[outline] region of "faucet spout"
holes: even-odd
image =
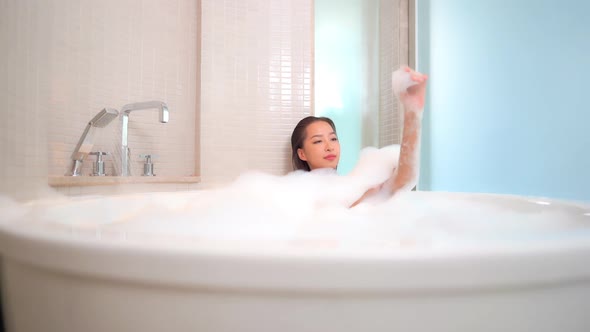
[[[169,111],[166,103],[159,101],[147,101],[143,102],[133,103],[127,104],[122,107],[121,112],[123,116],[128,116],[133,111],[146,110],[155,109],[160,111],[160,123],[167,123],[169,120]]]
[[[130,152],[128,144],[128,126],[130,113],[134,111],[147,110],[158,110],[160,113],[159,121],[166,124],[169,120],[169,110],[167,104],[161,101],[147,101],[145,102],[131,103],[123,106],[121,110],[122,135],[121,140],[121,144],[122,148],[121,153],[121,176],[129,176],[130,174],[129,156]]]

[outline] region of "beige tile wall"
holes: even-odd
[[[42,79],[49,75],[49,64],[44,52],[47,42],[39,32],[44,30],[49,19],[43,16],[42,9],[30,1],[0,1],[0,73],[0,193],[9,193],[13,196],[24,199],[33,198],[43,193],[47,182],[47,147],[46,143],[48,90]]]
[[[123,104],[154,99],[166,101],[170,109],[170,124],[158,124],[156,112],[132,113],[130,124],[130,142],[135,175],[142,168],[139,153],[156,153],[156,174],[164,176],[189,176],[199,171],[204,184],[136,185],[135,191],[195,189],[230,181],[245,170],[255,169],[281,175],[291,170],[289,140],[292,129],[301,118],[313,113],[313,0],[283,0],[177,0],[29,1],[0,1],[0,108],[2,119],[0,123],[0,188],[2,192],[19,193],[30,196],[47,189],[47,176],[63,175],[70,167],[70,156],[87,122],[104,107],[120,108]],[[390,85],[391,68],[401,60],[395,48],[399,27],[381,25],[380,42],[387,49],[382,54],[381,87]],[[111,151],[106,172],[113,173],[119,145],[119,124],[116,120],[106,128],[97,131],[95,150]],[[127,192],[128,188],[99,186],[85,188],[63,187],[56,190],[68,194],[82,194]],[[397,1],[383,1],[382,15],[400,16],[403,11]],[[380,133],[398,133],[398,126],[393,119],[383,118]],[[201,38],[199,42],[199,4],[202,11]],[[381,139],[381,145],[397,138],[396,134]],[[91,162],[86,162],[83,170],[86,175],[91,171]],[[392,102],[382,98],[386,113]],[[201,46],[201,66],[197,65]],[[387,91],[380,93],[386,99]],[[201,88],[201,101],[197,93]]]
[[[2,158],[0,169],[1,188],[3,192],[35,191],[39,188],[47,188],[47,176],[64,175],[71,166],[70,156],[88,121],[104,107],[120,108],[127,103],[150,100],[162,100],[169,105],[171,121],[167,124],[157,123],[157,112],[139,112],[131,114],[129,141],[132,152],[132,169],[137,175],[142,166],[139,154],[148,153],[156,154],[156,175],[194,176],[199,165],[196,156],[197,84],[198,0],[113,0],[95,1],[91,0],[71,1],[67,0],[39,1],[22,1],[0,1],[0,40],[3,50],[0,54],[0,105],[2,117],[0,151]],[[94,149],[111,152],[107,162],[107,173],[115,174],[113,161],[120,159],[120,122],[114,121],[106,128],[97,130]],[[91,159],[84,162],[83,175],[91,172]]]
[[[409,11],[409,0],[380,0],[379,37],[380,52],[379,59],[380,66],[379,75],[380,84],[379,111],[379,142],[380,146],[400,143],[401,139],[402,123],[401,106],[393,94],[391,78],[391,74],[402,64],[409,65],[408,15]]]
[[[24,179],[30,184],[34,176],[42,186],[48,177],[64,175],[71,167],[70,156],[88,121],[104,107],[120,108],[125,103],[149,100],[164,100],[171,111],[169,124],[158,124],[156,112],[139,112],[131,114],[129,142],[132,151],[134,175],[143,167],[138,154],[149,153],[156,154],[155,166],[157,175],[194,175],[199,168],[204,183],[227,182],[246,169],[257,169],[278,174],[290,171],[288,139],[295,122],[311,113],[313,1],[279,0],[218,1],[202,0],[202,66],[198,69],[198,1],[131,0],[79,1],[57,0],[52,2],[39,1],[1,2],[2,43],[9,52],[2,55],[2,113],[9,120],[2,122],[2,153],[8,157],[0,164],[3,184],[11,191]],[[114,121],[106,128],[97,130],[94,149],[112,153],[107,159],[107,173],[115,174],[120,152],[119,121]],[[65,187],[57,190],[70,194],[89,191]],[[196,125],[198,106],[202,108],[200,133]],[[84,163],[83,174],[90,174],[92,162],[88,160]],[[197,105],[197,90],[202,83],[203,101]],[[111,187],[94,187],[91,192],[109,191]],[[203,163],[198,162],[199,140]],[[196,79],[200,68],[202,72],[201,82]]]
[[[302,118],[312,113],[313,41],[313,0],[202,0],[203,23],[202,38],[201,168],[203,184],[214,184],[231,180],[244,171],[254,169],[277,174],[284,174],[292,169],[290,162],[290,135],[297,122]]]
[[[182,176],[195,175],[195,127],[197,80],[197,2],[193,0],[166,1],[162,0],[111,0],[97,1],[89,0],[75,1],[64,0],[51,2],[37,1],[37,5],[42,8],[46,22],[38,37],[45,40],[44,51],[50,70],[41,83],[49,88],[48,110],[49,175],[62,175],[71,168],[70,156],[88,121],[105,106],[120,110],[124,104],[151,100],[160,100],[169,104],[170,120],[168,124],[159,124],[156,110],[132,112],[129,122],[129,144],[131,151],[132,174],[139,175],[144,166],[139,154],[155,154],[155,173],[164,176],[175,175]],[[112,153],[107,158],[107,174],[118,174],[120,162],[120,123],[118,119],[103,129],[97,129],[94,149]],[[92,172],[92,158],[84,163],[83,174]]]

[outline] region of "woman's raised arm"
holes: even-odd
[[[427,76],[423,74],[416,72],[407,67],[403,67],[394,73],[392,79],[393,80],[394,92],[400,100],[403,106],[403,125],[401,147],[398,167],[393,170],[391,178],[384,184],[388,186],[393,194],[401,190],[410,190],[417,184],[420,162],[420,140],[422,116],[424,107],[426,88]]]
[[[392,80],[394,93],[399,99],[403,107],[403,122],[402,137],[398,167],[392,170],[392,174],[386,182],[379,186],[368,190],[357,201],[353,203],[351,208],[376,193],[382,190],[387,190],[391,196],[399,191],[410,190],[415,186],[418,179],[420,158],[420,145],[421,123],[425,99],[427,76],[404,66],[392,74]]]

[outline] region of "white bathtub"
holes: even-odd
[[[523,213],[532,218],[555,214],[561,227],[546,226],[543,232],[532,232],[528,238],[522,229],[517,237],[480,244],[467,241],[462,245],[437,246],[407,243],[397,247],[377,244],[365,250],[357,246],[340,246],[337,240],[324,239],[220,241],[179,235],[135,234],[129,230],[119,232],[77,225],[68,230],[14,217],[0,222],[0,250],[2,257],[2,288],[4,315],[9,332],[94,331],[270,331],[470,331],[590,331],[590,323],[590,206],[550,200],[540,200],[500,195],[434,193],[412,193],[413,197],[433,204],[441,199],[499,207],[500,218],[510,218],[510,211],[514,211],[514,220],[502,224],[519,223]],[[452,223],[452,214],[443,216]]]

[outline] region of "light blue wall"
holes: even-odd
[[[361,149],[364,143],[363,122],[369,111],[378,112],[370,109],[370,97],[372,83],[368,81],[376,76],[372,71],[371,64],[375,62],[373,48],[378,37],[372,32],[378,16],[378,0],[316,0],[314,4],[315,56],[314,62],[315,70],[315,103],[314,107],[316,116],[326,116],[334,120],[340,141],[341,157],[338,166],[338,173],[347,174],[357,163]]]
[[[424,125],[420,190],[504,193],[590,201],[590,108],[588,98],[590,92],[590,1],[518,0],[418,0],[417,21],[418,69],[429,74],[430,78]]]
[[[314,8],[315,26],[315,115],[330,117],[335,123],[341,145],[341,157],[338,168],[339,174],[346,174],[353,168],[358,159],[361,146],[361,83],[361,62],[362,54],[361,49],[363,41],[361,37],[362,7],[362,0],[323,0],[315,2]]]

